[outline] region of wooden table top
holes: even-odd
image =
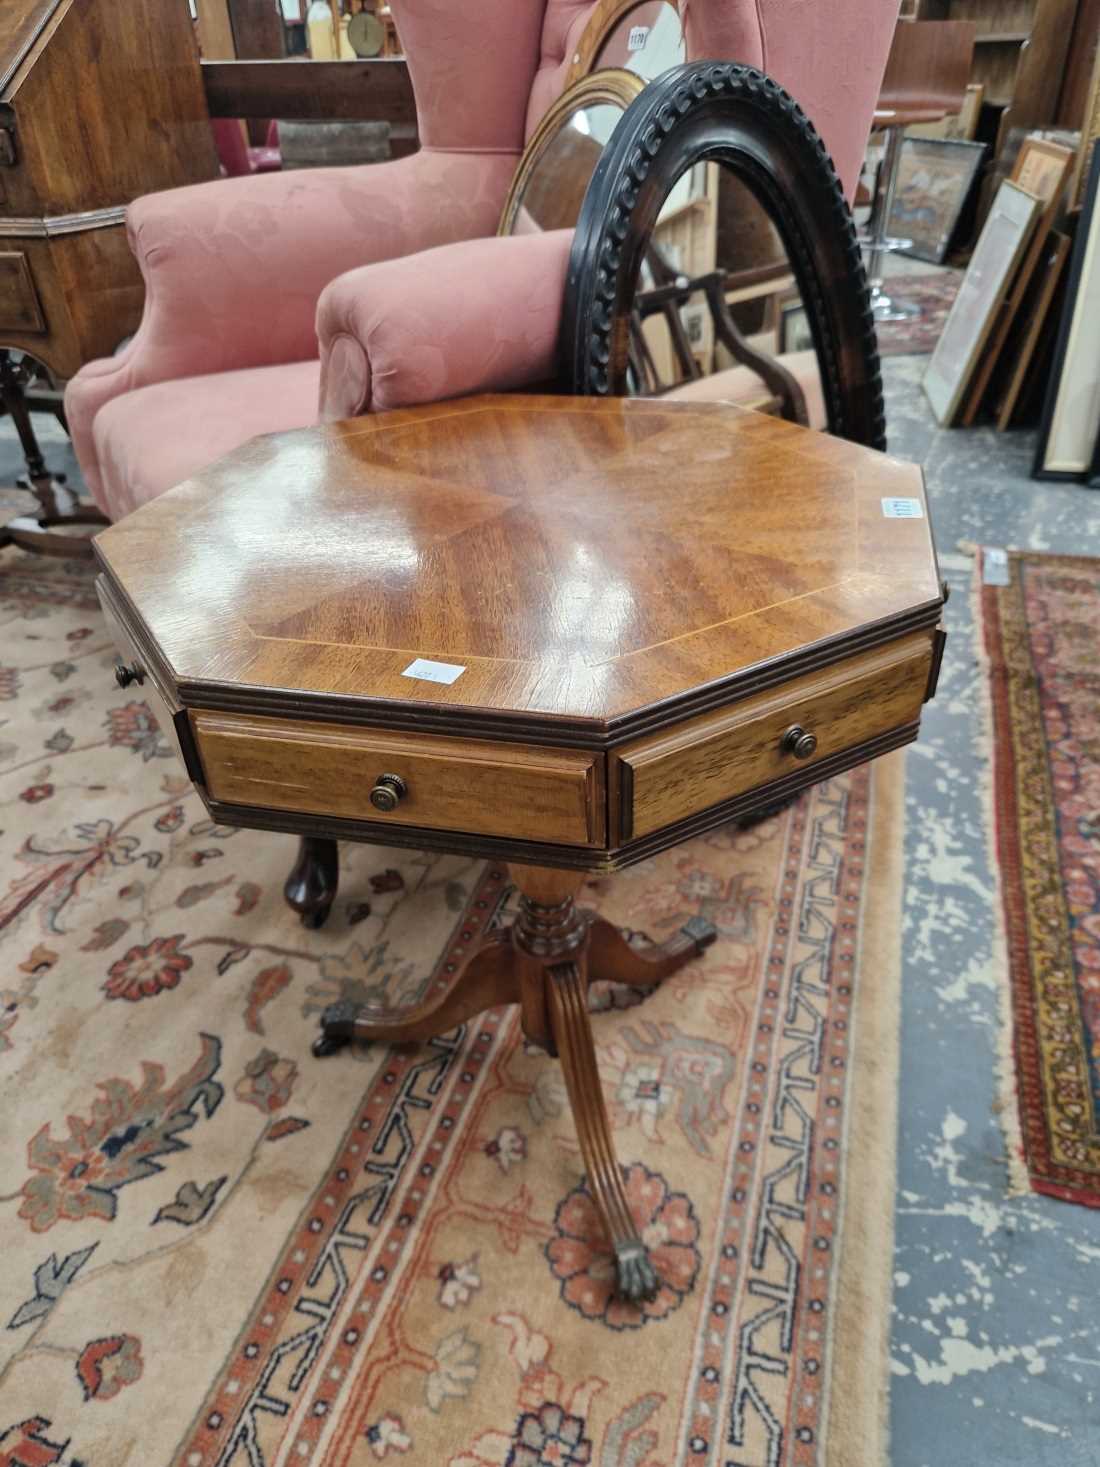
[[[546,729],[624,728],[654,706],[681,712],[768,682],[779,663],[819,664],[938,618],[941,596],[919,468],[841,440],[728,405],[500,395],[446,403],[256,439],[104,532],[95,540],[99,558],[158,650],[186,702],[300,713],[316,698],[366,717],[413,705],[427,728],[493,718]],[[405,675],[416,658],[463,669],[450,684]],[[882,500],[917,501],[921,517],[888,517]]]

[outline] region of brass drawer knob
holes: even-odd
[[[370,802],[375,808],[384,813],[392,812],[407,793],[407,786],[404,780],[398,775],[390,773],[382,773],[377,779],[370,793]]]
[[[800,725],[795,724],[788,728],[783,734],[780,741],[780,751],[785,754],[792,754],[796,759],[803,760],[810,758],[816,751],[818,742],[816,736],[806,730]]]
[[[115,677],[119,687],[124,689],[132,683],[143,684],[145,674],[139,666],[130,666],[120,663],[115,666]]]

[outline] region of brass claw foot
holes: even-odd
[[[348,1001],[341,1001],[326,1007],[321,1016],[321,1034],[316,1037],[312,1045],[312,1054],[318,1058],[323,1058],[335,1053],[349,1044],[354,1036],[354,1025],[358,1006]]]
[[[624,1299],[636,1304],[654,1299],[659,1291],[659,1280],[645,1247],[641,1240],[631,1240],[615,1244],[615,1252],[618,1292]]]

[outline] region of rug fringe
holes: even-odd
[[[978,701],[979,735],[985,754],[985,765],[979,781],[980,796],[994,900],[990,962],[996,986],[998,1009],[998,1025],[993,1112],[997,1116],[1005,1143],[1008,1181],[1007,1196],[1027,1196],[1033,1188],[1027,1167],[1019,1110],[1019,1103],[1014,1054],[1015,1029],[1003,891],[998,857],[994,777],[993,771],[994,741],[993,705],[989,655],[986,648],[981,603],[983,568],[982,546],[975,546],[975,566],[970,589],[974,650],[981,688]]]

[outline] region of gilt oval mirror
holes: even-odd
[[[562,94],[545,115],[523,152],[503,208],[498,234],[506,235],[575,227],[585,193],[605,146],[628,107],[641,92],[645,84],[639,76],[621,69],[608,69],[584,78]]]
[[[648,82],[686,60],[686,47],[679,10],[673,0],[598,0],[583,31],[566,78],[567,87],[583,76],[605,68],[620,68],[634,72]]]
[[[678,67],[648,85],[631,105],[597,163],[580,213],[570,259],[562,341],[561,380],[564,390],[581,394],[659,396],[729,401],[876,447],[884,446],[881,377],[863,267],[840,184],[820,139],[792,98],[770,78],[750,67],[704,62]]]

